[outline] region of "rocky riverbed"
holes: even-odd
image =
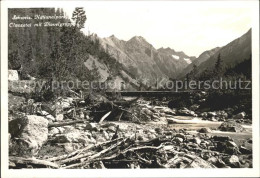
[[[93,114],[89,114],[95,107],[95,113],[99,111],[97,106],[83,110],[79,109],[74,112],[71,108],[75,100],[72,98],[61,98],[55,105],[60,107],[60,113],[55,117],[45,110],[36,110],[29,115],[23,112],[13,112],[9,122],[9,153],[10,157],[9,164],[10,168],[93,168],[248,168],[252,167],[252,129],[249,121],[244,122],[246,113],[242,112],[231,117],[224,111],[217,111],[198,113],[196,109],[178,108],[171,109],[163,103],[152,103],[148,100],[140,98],[126,108],[119,106],[119,116],[115,116],[108,110],[103,113],[97,122]],[[32,103],[33,108],[38,108],[39,103]],[[118,106],[114,103],[114,107]],[[100,107],[103,109],[107,107]]]

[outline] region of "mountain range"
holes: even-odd
[[[127,41],[120,40],[113,35],[107,38],[98,38],[102,46],[107,52],[124,65],[124,66],[137,80],[145,78],[148,85],[152,85],[158,80],[171,78],[171,76],[176,76],[195,59],[197,59],[193,56],[189,56],[182,52],[178,52],[173,49],[168,48],[164,48],[156,49],[144,38],[140,36],[136,36]]]
[[[113,35],[106,38],[101,38],[94,34],[90,35],[93,40],[99,40],[102,48],[124,66],[125,72],[122,71],[118,72],[125,75],[125,77],[120,77],[121,82],[125,82],[125,78],[127,75],[127,82],[131,82],[138,86],[143,79],[145,79],[145,85],[152,86],[159,80],[180,79],[184,78],[192,69],[195,64],[197,67],[198,75],[207,69],[211,71],[215,64],[220,53],[225,68],[235,67],[234,66],[249,58],[251,54],[251,28],[248,32],[224,46],[211,49],[204,52],[198,57],[190,56],[181,51],[176,51],[170,48],[161,48],[157,49],[144,38],[140,36],[135,36],[127,41],[121,40]]]

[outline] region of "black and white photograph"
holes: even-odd
[[[169,175],[174,176],[174,171],[183,170],[185,176],[195,176],[187,171],[199,170],[213,170],[227,171],[224,175],[229,176],[228,171],[248,171],[248,175],[259,176],[259,35],[259,1],[100,1],[68,2],[54,1],[41,6],[28,3],[19,5],[13,0],[14,7],[10,5],[5,7],[6,17],[1,27],[6,30],[6,42],[1,41],[1,63],[5,63],[5,72],[1,70],[1,91],[6,85],[6,93],[1,102],[1,126],[7,132],[0,133],[6,141],[6,152],[1,151],[7,159],[0,165],[11,171],[46,170],[45,176],[50,176],[48,170],[64,169],[82,170],[148,170],[172,171]],[[64,173],[63,177],[76,175]],[[2,75],[7,76],[3,82]]]

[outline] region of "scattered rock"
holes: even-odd
[[[252,139],[249,139],[247,142],[251,144],[252,144]]]
[[[190,159],[189,164],[187,164],[186,163],[185,168],[214,168],[216,167],[212,164],[206,161],[199,157],[191,155],[185,155],[186,158]]]
[[[75,132],[71,132],[69,133],[56,135],[53,141],[55,143],[87,143],[88,139],[87,137],[83,135],[77,130],[73,131]]]
[[[192,116],[197,117],[197,113],[196,115],[195,112],[187,109],[188,108],[181,108],[183,109],[179,109],[177,113],[180,115],[187,116]]]
[[[193,111],[197,110],[200,106],[201,105],[195,104],[193,105],[189,108]]]
[[[98,130],[97,127],[97,123],[86,123],[85,130],[93,131],[97,131]]]
[[[197,131],[200,133],[208,133],[212,132],[210,128],[202,128]]]
[[[207,115],[209,117],[213,117],[217,116],[217,113],[215,112],[208,112]]]
[[[138,135],[137,138],[137,140],[142,141],[144,140],[144,137],[142,135]]]
[[[186,137],[183,133],[178,133],[174,136],[179,137],[183,139],[187,138]]]
[[[60,133],[59,129],[55,127],[51,127],[48,134],[52,136],[53,135]]]
[[[58,98],[58,102],[56,104],[64,109],[70,108],[73,103],[73,98]]]
[[[207,161],[211,163],[212,164],[216,165],[216,164],[218,161],[219,160],[215,157],[210,157]]]
[[[69,153],[74,151],[74,148],[73,143],[66,143],[65,145],[64,143],[64,148],[65,152]]]
[[[50,122],[53,122],[57,120],[51,115],[49,114],[44,117]]]
[[[239,124],[235,122],[231,121],[227,122],[225,122],[220,125],[218,129],[221,131],[232,132],[243,132],[245,129]]]
[[[62,121],[64,119],[64,115],[62,114],[58,114],[56,117],[56,121]]]
[[[150,116],[154,115],[152,114],[154,113],[147,108],[142,108],[141,113],[146,115]]]
[[[225,149],[228,154],[236,154],[240,153],[240,152],[238,148],[238,147],[235,142],[231,141],[227,141],[229,142],[226,142],[226,148]]]
[[[216,142],[217,141],[223,142],[228,141],[232,139],[228,136],[213,136],[213,138]]]
[[[159,134],[163,133],[162,132],[162,129],[158,127],[156,129],[155,127],[155,132]]]
[[[109,126],[107,129],[108,132],[113,132],[113,133],[117,131],[115,130],[117,130],[115,126]]]
[[[19,78],[18,71],[16,70],[8,70],[8,80],[19,80]]]
[[[219,158],[218,158],[216,163],[214,164],[219,168],[227,168],[225,162]]]
[[[176,112],[173,110],[169,108],[165,107],[160,111],[162,112],[169,115],[176,115]]]
[[[245,119],[243,118],[247,115],[246,114],[245,112],[240,112],[242,113],[239,113],[232,118],[237,119]]]
[[[201,143],[201,139],[197,137],[194,138],[190,140],[190,141],[199,145]]]
[[[243,154],[252,154],[252,150],[245,148],[247,147],[240,146],[239,151]]]
[[[102,134],[105,139],[107,140],[111,139],[110,138],[107,132],[103,130]]]
[[[233,168],[239,168],[240,166],[239,158],[235,155],[232,155],[230,158],[226,159],[226,163]]]
[[[183,138],[177,137],[172,140],[175,141],[177,143],[182,143],[183,142]]]
[[[48,137],[48,122],[44,117],[40,116],[30,115],[25,116],[25,117],[12,120],[9,123],[9,133],[11,134],[12,138],[17,137],[15,138],[19,138],[18,143],[20,145],[18,155],[35,155],[44,143],[47,141]]]

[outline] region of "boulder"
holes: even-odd
[[[156,129],[155,127],[155,131],[157,134],[161,134],[163,130],[162,129],[162,128],[157,127]]]
[[[228,113],[227,113],[224,111],[218,111],[217,113],[217,117],[221,119],[225,119],[228,118]]]
[[[117,129],[116,127],[111,125],[111,127],[110,125],[107,129],[108,132],[112,132],[115,133]]]
[[[148,116],[152,116],[153,114],[154,113],[147,108],[142,108],[141,113],[144,114]]]
[[[74,147],[73,143],[65,143],[64,146],[63,146],[66,153],[69,153],[74,151]]]
[[[159,112],[162,112],[169,115],[176,115],[175,111],[169,108],[165,107]]]
[[[60,132],[59,129],[55,127],[51,127],[49,130],[49,135],[52,135],[50,136],[57,134],[61,133]]]
[[[185,116],[192,116],[197,117],[197,113],[196,115],[195,112],[187,109],[188,108],[183,108],[178,110],[177,114]]]
[[[207,112],[204,112],[199,115],[203,118],[207,118],[208,114]]]
[[[33,155],[37,154],[37,153],[43,144],[47,141],[48,137],[48,122],[45,118],[41,116],[31,115],[27,115],[27,116],[20,118],[12,120],[9,123],[9,134],[10,132],[12,138],[18,138],[18,145],[20,146],[19,149],[18,155]]]
[[[178,133],[174,136],[179,137],[183,139],[187,138],[186,137],[183,133]]]
[[[183,142],[183,138],[177,137],[172,140],[175,141],[177,143],[182,143]]]
[[[216,141],[218,141],[223,142],[231,140],[232,139],[228,136],[217,136],[217,135],[212,138]]]
[[[202,103],[206,101],[206,99],[202,99],[198,101],[198,102]]]
[[[232,155],[232,156],[228,158],[225,160],[227,164],[233,168],[239,168],[240,166],[240,164],[238,156],[234,155]]]
[[[50,122],[54,122],[55,120],[55,119],[52,115],[48,114],[50,115],[46,115],[45,118]]]
[[[240,112],[242,113],[239,113],[232,118],[237,119],[245,119],[243,118],[247,115],[246,114],[245,112]]]
[[[240,146],[239,151],[243,154],[252,154],[252,150],[245,148],[247,147]]]
[[[197,110],[200,106],[201,105],[195,104],[193,105],[189,108],[193,111]]]
[[[88,137],[80,133],[80,131],[76,130],[74,131],[69,133],[56,135],[53,141],[55,143],[83,143],[83,144],[87,143],[89,139],[88,138]]]
[[[97,123],[86,123],[85,130],[93,131],[97,131],[98,130],[97,127]]]
[[[111,139],[110,138],[107,132],[103,130],[102,133],[103,137],[107,140]]]
[[[19,78],[18,71],[16,70],[8,70],[8,80],[19,80]]]
[[[207,117],[213,117],[217,116],[217,113],[215,112],[208,112],[207,115]]]
[[[62,121],[64,119],[64,115],[63,114],[59,114],[57,115],[55,120],[58,121]]]
[[[208,162],[197,156],[193,155],[185,154],[187,155],[185,155],[181,157],[174,158],[169,160],[165,166],[165,167],[170,168],[172,167],[173,168],[177,166],[177,168],[214,168],[216,167],[212,164]]]
[[[216,165],[216,164],[218,161],[219,160],[215,157],[210,157],[207,161],[211,163],[212,164]]]
[[[196,137],[190,140],[190,141],[199,145],[201,142],[200,138]]]
[[[239,149],[235,142],[231,141],[227,141],[229,142],[226,142],[226,148],[225,149],[228,154],[236,154],[240,153]]]
[[[232,132],[243,132],[245,129],[239,124],[235,122],[231,121],[227,122],[225,122],[220,125],[218,129],[221,131]]]
[[[200,133],[208,133],[212,132],[210,128],[204,128],[206,127],[202,128],[198,130],[196,130]]]
[[[217,162],[214,164],[219,168],[227,168],[225,162],[219,158],[218,160],[217,158]]]

